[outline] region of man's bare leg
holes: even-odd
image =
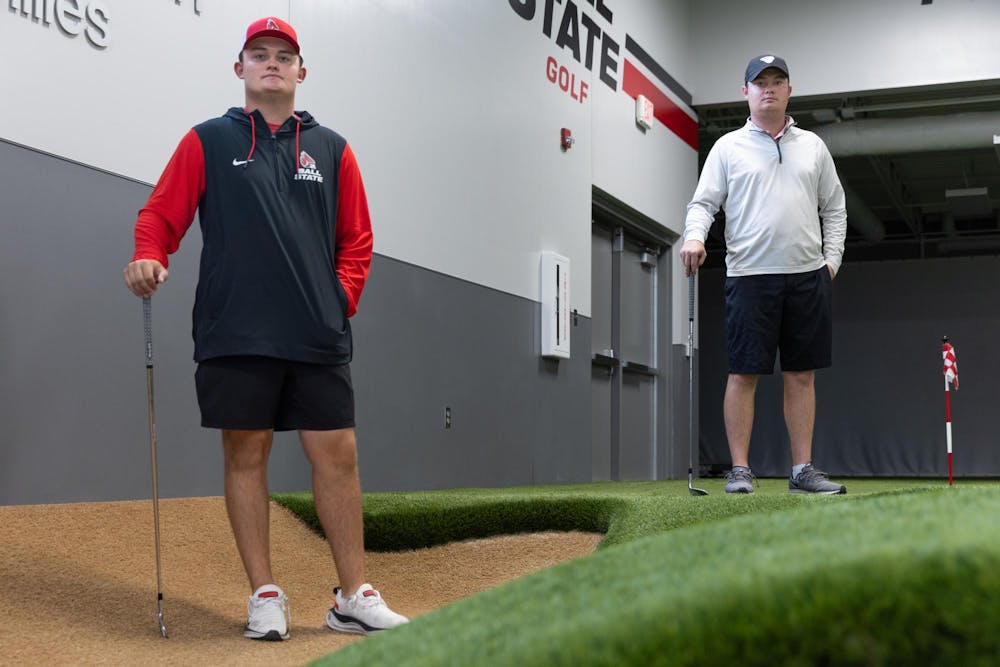
[[[361,493],[357,459],[356,437],[354,428],[323,431],[300,430],[299,434],[305,454],[312,465],[312,478],[314,498],[317,514],[326,535],[336,567],[343,596],[352,596],[365,581],[364,547]]]
[[[789,434],[792,462],[792,466],[810,463],[815,415],[815,371],[783,372],[784,411],[786,424]]]
[[[267,465],[273,438],[272,430],[222,430],[225,471],[225,497],[227,511],[235,540],[249,580],[251,591],[255,591],[261,586],[274,583],[271,567],[269,548],[269,502],[267,476]]]
[[[749,468],[748,457],[750,440],[754,417],[754,399],[758,376],[750,374],[737,374],[731,373],[728,378],[724,399],[724,417],[728,442],[733,466],[740,466]]]

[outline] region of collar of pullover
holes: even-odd
[[[795,125],[795,122],[793,117],[786,115],[785,118],[785,124],[784,126],[774,139],[779,139],[787,133],[791,127]],[[763,133],[768,136],[771,136],[767,131],[757,126],[748,116],[746,128],[749,130]]]

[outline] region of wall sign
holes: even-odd
[[[516,15],[528,22],[540,19],[542,34],[564,53],[591,72],[596,71],[598,79],[615,92],[620,90],[634,99],[643,97],[652,103],[652,115],[693,149],[697,150],[697,122],[691,109],[692,95],[678,82],[629,34],[625,34],[623,54],[617,40],[610,35],[615,15],[604,0],[555,0],[507,0]],[[570,69],[573,65],[568,61],[564,64],[561,56],[548,56],[545,65],[545,74],[549,81],[558,87],[574,101],[583,104],[591,95],[584,75],[578,75]],[[640,70],[634,63],[640,63],[651,76]],[[663,90],[668,90],[679,103]]]
[[[40,27],[47,28],[56,27],[58,32],[67,37],[73,39],[83,36],[85,41],[95,48],[101,50],[109,47],[111,30],[111,13],[108,2],[101,0],[8,0],[8,7],[10,18],[21,18]],[[191,0],[195,15],[200,15],[201,11],[199,0]],[[182,5],[182,0],[174,0],[175,5]]]
[[[599,25],[597,20],[570,0],[560,9],[561,16],[557,15],[553,0],[544,0],[542,7],[542,33],[547,37],[554,40],[556,46],[569,52],[575,61],[583,64],[588,71],[592,71],[597,64],[599,78],[613,90],[617,90],[617,79],[619,44]],[[569,79],[570,73],[568,69],[550,56],[546,64],[546,73],[550,81],[557,84],[581,104],[586,97],[586,83],[579,90],[573,83],[572,92]],[[509,4],[516,14],[527,21],[533,20],[539,7],[536,0],[509,0]],[[606,6],[604,0],[586,0],[609,26],[612,22],[613,14]],[[553,26],[557,31],[553,38]]]

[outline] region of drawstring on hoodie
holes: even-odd
[[[249,115],[251,122],[251,136],[252,138],[251,147],[247,157],[244,163],[244,170],[248,167],[255,149],[256,141],[255,122],[254,117],[251,112]]]
[[[298,173],[299,169],[300,143],[300,133],[302,121],[301,117],[297,114],[292,114],[296,121],[296,132],[295,153],[293,157],[293,173]],[[251,122],[251,148],[243,165],[245,170],[248,167],[256,147],[256,140],[255,119],[252,112],[247,114]]]
[[[296,129],[296,146],[294,160],[294,172],[298,174],[300,167],[300,140],[301,118],[296,114],[293,115],[297,122]]]

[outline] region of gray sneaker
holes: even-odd
[[[727,483],[725,487],[725,494],[737,493],[750,494],[754,492],[753,485],[756,479],[750,468],[735,466],[726,474]]]
[[[825,495],[846,494],[846,486],[829,481],[827,473],[821,471],[813,467],[811,463],[805,466],[797,478],[790,478],[788,483],[789,493],[804,493]]]

